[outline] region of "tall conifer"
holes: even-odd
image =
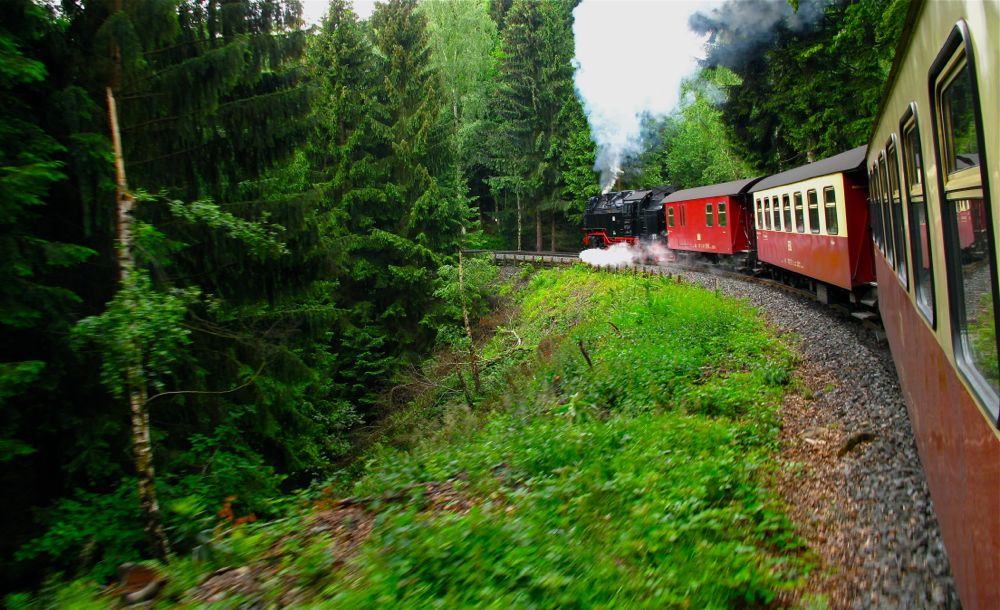
[[[502,35],[501,85],[495,108],[503,138],[507,140],[506,157],[498,168],[502,174],[514,170],[505,181],[520,186],[514,190],[518,199],[527,194],[534,211],[536,241],[536,250],[542,250],[542,211],[551,208],[559,193],[559,168],[552,161],[550,154],[558,129],[557,119],[566,97],[573,91],[571,59],[573,55],[572,12],[575,2],[516,0],[505,16],[506,22]]]
[[[384,171],[384,178],[370,184],[381,191],[382,203],[360,212],[365,224],[350,240],[353,265],[349,280],[360,303],[362,295],[370,295],[361,313],[393,338],[395,352],[427,341],[431,336],[421,322],[429,306],[433,272],[440,254],[453,252],[469,211],[455,184],[450,134],[452,123],[444,105],[438,73],[432,68],[425,17],[416,10],[415,0],[394,0],[378,5],[371,21],[374,43],[381,61],[379,98],[372,112],[377,112],[378,132],[385,146],[380,166]]]

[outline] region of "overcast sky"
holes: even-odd
[[[655,115],[667,114],[677,106],[680,81],[695,72],[698,59],[703,56],[704,39],[691,32],[688,26],[688,17],[697,10],[707,11],[720,2],[703,0],[585,0],[575,9],[576,83],[599,148],[598,169],[603,170],[602,183],[612,177],[606,171],[617,166],[622,154],[639,139],[639,115],[645,112]]]
[[[329,4],[329,0],[302,0],[304,21],[308,24],[319,22],[326,12]],[[362,19],[367,19],[372,13],[374,9],[375,0],[353,0],[353,7],[356,14]]]
[[[613,166],[629,146],[636,143],[639,135],[638,116],[645,112],[656,115],[666,114],[676,107],[680,81],[695,72],[697,59],[703,55],[703,40],[688,29],[688,17],[697,10],[707,11],[721,3],[717,0],[583,0],[574,12],[577,68],[575,80],[600,150],[599,165]],[[303,0],[305,18],[308,23],[319,22],[326,10],[328,0]],[[374,8],[374,0],[354,0],[355,12],[363,19],[369,18]]]

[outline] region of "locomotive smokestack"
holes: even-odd
[[[613,190],[620,190],[620,179],[623,174],[623,172],[621,168],[617,166],[613,166],[608,171],[608,177],[606,181],[602,186],[602,195],[610,192]]]

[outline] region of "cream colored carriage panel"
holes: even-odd
[[[843,175],[839,173],[826,175],[779,187],[753,192],[754,201],[777,196],[783,202],[783,196],[787,195],[790,202],[794,205],[794,194],[798,192],[802,194],[804,206],[804,234],[812,234],[808,210],[808,191],[814,190],[818,193],[820,207],[819,218],[820,229],[819,234],[833,238],[846,238],[848,234],[848,229],[845,204],[846,200],[845,186]],[[823,206],[823,197],[824,189],[832,186],[836,197],[837,231],[834,235],[829,233]],[[785,232],[795,232],[795,218],[793,212],[791,231],[785,230]],[[780,230],[773,227],[772,230]]]

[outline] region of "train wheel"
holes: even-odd
[[[603,248],[604,244],[603,240],[599,237],[595,235],[589,237],[589,244],[590,248],[596,249]]]

